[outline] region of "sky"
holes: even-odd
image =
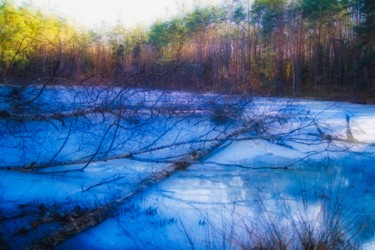
[[[221,0],[15,0],[15,2],[19,4],[26,3],[31,3],[36,6],[58,15],[66,17],[81,25],[91,28],[104,23],[111,25],[121,22],[126,26],[133,26],[137,24],[149,25],[154,21],[158,19],[164,19],[182,12],[182,11],[191,9],[194,4],[201,4],[206,5],[211,3],[216,4],[221,2]]]

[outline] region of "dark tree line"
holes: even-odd
[[[67,79],[80,84],[94,83],[99,84],[111,83],[125,85],[136,84],[149,87],[223,91],[228,93],[241,92],[256,92],[266,94],[304,96],[308,95],[319,96],[328,95],[333,98],[342,96],[347,98],[354,93],[363,100],[374,98],[375,84],[375,3],[370,0],[287,0],[239,0],[227,1],[223,6],[209,7],[196,7],[192,12],[163,21],[157,21],[150,28],[136,27],[128,30],[120,23],[107,32],[98,32],[79,29],[56,17],[45,15],[31,6],[16,7],[10,0],[1,0],[0,5],[0,74],[2,82],[11,83],[29,83],[33,81],[37,83],[53,79],[57,84],[59,79]]]

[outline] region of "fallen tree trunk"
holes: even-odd
[[[0,110],[0,118],[6,120],[20,122],[18,121],[27,122],[35,121],[42,122],[49,121],[53,120],[60,121],[64,127],[65,125],[64,119],[74,118],[79,117],[84,117],[90,115],[100,114],[101,115],[106,114],[110,114],[115,116],[124,117],[136,115],[158,115],[169,116],[173,115],[184,116],[189,116],[198,114],[200,115],[207,114],[211,114],[212,112],[210,109],[202,107],[196,107],[193,109],[186,105],[182,105],[172,108],[167,107],[163,106],[159,106],[133,105],[127,105],[116,107],[112,107],[102,106],[98,105],[98,106],[80,110],[63,112],[50,114],[49,113],[43,114],[22,114],[12,113],[6,110]]]
[[[45,163],[37,164],[33,164],[25,166],[5,166],[0,169],[13,171],[30,172],[36,172],[42,169],[52,168],[57,167],[62,167],[74,165],[85,164],[99,162],[105,162],[114,160],[125,159],[133,159],[134,156],[155,151],[162,150],[168,148],[190,144],[217,142],[222,141],[226,141],[226,138],[215,138],[213,139],[189,140],[187,141],[179,142],[171,144],[163,145],[150,148],[141,149],[136,151],[131,152],[127,152],[123,154],[111,156],[107,156],[103,157],[101,156],[97,158],[87,157],[85,159],[81,159],[68,161],[53,161]],[[252,139],[262,139],[267,138],[264,136],[253,136]]]
[[[253,127],[254,123],[250,123],[235,131],[224,136],[216,142],[212,143],[207,148],[192,152],[175,163],[171,164],[162,170],[151,175],[140,183],[135,190],[105,205],[83,212],[81,216],[72,220],[60,229],[41,239],[30,247],[29,249],[49,249],[82,232],[92,228],[98,225],[108,218],[112,216],[118,207],[135,197],[135,196],[144,192],[149,188],[167,178],[176,172],[184,170],[194,162],[201,160],[223,145],[224,145],[226,141],[255,129]]]

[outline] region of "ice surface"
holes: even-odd
[[[0,161],[1,237],[13,248],[25,248],[50,232],[62,226],[56,222],[33,228],[38,216],[56,212],[69,215],[72,211],[99,207],[124,196],[136,189],[141,182],[187,154],[196,152],[244,125],[255,126],[249,132],[230,139],[209,155],[191,164],[187,170],[177,172],[121,205],[113,215],[99,225],[72,238],[59,245],[59,249],[208,248],[239,248],[254,245],[256,240],[268,238],[271,232],[283,232],[285,239],[297,238],[297,229],[305,224],[314,225],[316,236],[324,229],[328,218],[339,218],[343,228],[352,234],[352,225],[361,226],[363,233],[355,237],[367,250],[374,246],[375,206],[375,106],[345,103],[236,96],[204,95],[180,92],[96,87],[48,87],[36,101],[22,110],[15,109],[16,104],[9,101],[10,87],[2,86],[0,92],[4,101],[0,103],[0,108],[18,119],[0,118]],[[26,100],[38,92],[38,88],[30,87],[21,91]],[[348,139],[348,126],[354,139]],[[32,172],[34,166],[47,166]],[[62,117],[48,117],[58,112]],[[325,139],[318,131],[318,127],[324,133]],[[349,125],[346,121],[347,116],[351,117]]]

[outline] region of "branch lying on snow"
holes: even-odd
[[[163,115],[172,115],[185,116],[211,114],[212,110],[205,108],[200,108],[196,107],[193,109],[187,105],[180,105],[172,108],[160,106],[160,107],[154,105],[150,106],[142,105],[144,106],[136,105],[125,105],[121,107],[114,107],[102,106],[98,105],[95,107],[88,108],[70,112],[65,112],[49,114],[15,114],[11,113],[6,110],[0,110],[0,118],[19,122],[20,121],[24,122],[31,121],[46,121],[55,120],[60,122],[64,127],[65,125],[64,119],[74,118],[78,117],[82,117],[94,114],[111,114],[115,116],[123,117],[136,115],[156,115],[154,114]]]
[[[220,142],[237,141],[256,140],[260,139],[265,140],[277,139],[281,135],[255,135],[241,138],[223,139],[219,138],[213,139],[191,140],[149,148],[138,150],[139,151],[128,152],[124,154],[112,156],[106,156],[97,158],[89,157],[89,159],[82,159],[70,161],[54,162],[49,162],[42,164],[32,164],[25,166],[7,166],[0,168],[0,170],[16,171],[27,172],[37,172],[43,169],[52,168],[63,167],[67,166],[85,164],[83,167],[73,170],[60,171],[63,173],[75,171],[83,171],[87,168],[89,164],[99,162],[104,162],[123,159],[139,160],[142,158],[137,158],[136,155],[139,155],[153,152],[169,148],[186,145],[205,143]],[[176,161],[155,160],[149,159],[147,160],[143,160],[144,162],[163,163],[171,163]],[[98,153],[92,155],[95,157]]]
[[[83,192],[85,192],[97,187],[107,184],[123,179],[126,176],[117,176],[119,177],[105,181],[101,181],[103,182],[98,183],[87,188],[84,188],[82,185],[81,187]]]
[[[248,169],[255,170],[296,170],[290,167],[292,166],[290,165],[270,167],[253,167],[247,166],[240,164],[222,163],[210,161],[204,161],[205,164],[210,164],[225,167],[231,167]],[[195,162],[198,163],[200,162]]]
[[[195,151],[184,157],[177,162],[172,164],[148,177],[139,184],[136,189],[107,204],[88,211],[83,212],[81,216],[73,220],[58,230],[41,239],[30,247],[29,249],[49,249],[82,232],[96,226],[113,215],[117,208],[137,195],[142,193],[157,183],[167,178],[178,171],[184,170],[189,167],[191,162],[196,162],[212,153],[221,146],[228,140],[248,132],[251,128],[251,126],[247,126],[230,133],[220,140],[216,142],[213,142],[207,147],[198,151]]]
[[[269,167],[254,167],[246,166],[241,164],[227,163],[222,163],[210,161],[206,161],[202,162],[205,164],[209,164],[214,165],[225,167],[231,167],[248,169],[255,170],[266,170],[264,169],[273,170],[296,170],[290,167],[294,164],[291,164],[283,166]],[[143,162],[164,163],[171,163],[175,164],[181,162],[176,160],[160,159],[142,158],[136,157],[132,157],[132,160]],[[191,161],[189,162],[185,162],[190,165],[195,164],[201,164],[203,163],[200,161]]]
[[[49,168],[66,166],[73,165],[85,164],[84,168],[80,168],[77,170],[83,171],[87,166],[87,165],[95,162],[99,162],[130,158],[136,155],[152,152],[174,147],[179,146],[202,143],[223,142],[227,141],[234,138],[228,138],[226,134],[224,133],[219,137],[212,139],[207,139],[191,140],[180,142],[174,142],[170,144],[153,147],[146,146],[146,147],[139,150],[118,155],[110,156],[103,156],[96,158],[99,151],[93,154],[86,159],[82,159],[67,161],[60,161],[62,162],[52,161],[41,164],[34,164],[26,166],[5,166],[0,169],[16,171],[29,172],[34,172],[43,169]],[[258,126],[259,121],[255,120],[250,122],[245,123],[244,127],[248,132],[254,130],[254,127]],[[259,139],[270,138],[270,136],[255,135],[247,139]]]
[[[329,142],[334,141],[350,143],[362,144],[366,145],[367,143],[356,141],[353,136],[344,139],[324,133],[321,127],[314,121],[298,129],[278,134],[259,134],[259,126],[264,123],[263,119],[254,119],[253,121],[249,121],[246,126],[250,127],[249,131],[253,131],[258,134],[247,136],[242,136],[238,138],[233,138],[229,139],[221,137],[213,138],[214,139],[203,138],[178,142],[173,142],[170,144],[152,147],[151,148],[152,143],[139,150],[118,155],[99,154],[100,147],[98,147],[95,153],[87,157],[76,160],[64,161],[50,161],[45,163],[28,165],[26,166],[5,166],[0,169],[6,170],[28,172],[37,172],[40,170],[49,168],[62,167],[73,165],[85,164],[84,166],[77,169],[63,171],[58,171],[62,173],[74,171],[82,171],[90,164],[96,162],[100,162],[123,159],[136,159],[135,156],[174,147],[192,144],[195,144],[217,142],[221,140],[225,141],[232,140],[230,141],[245,140],[255,140],[259,139],[271,141],[277,140],[284,137],[287,139],[300,143],[304,143],[305,141],[300,142],[296,139],[290,138],[290,135],[301,129],[314,125],[315,125],[318,134],[311,134],[309,135],[317,136]],[[349,122],[347,118],[347,134],[351,135],[351,131]],[[165,163],[168,161],[158,160],[145,160],[143,161]],[[272,117],[266,117],[269,119],[276,119]],[[225,136],[225,132],[219,135]],[[170,163],[174,162],[173,160],[168,162]]]

